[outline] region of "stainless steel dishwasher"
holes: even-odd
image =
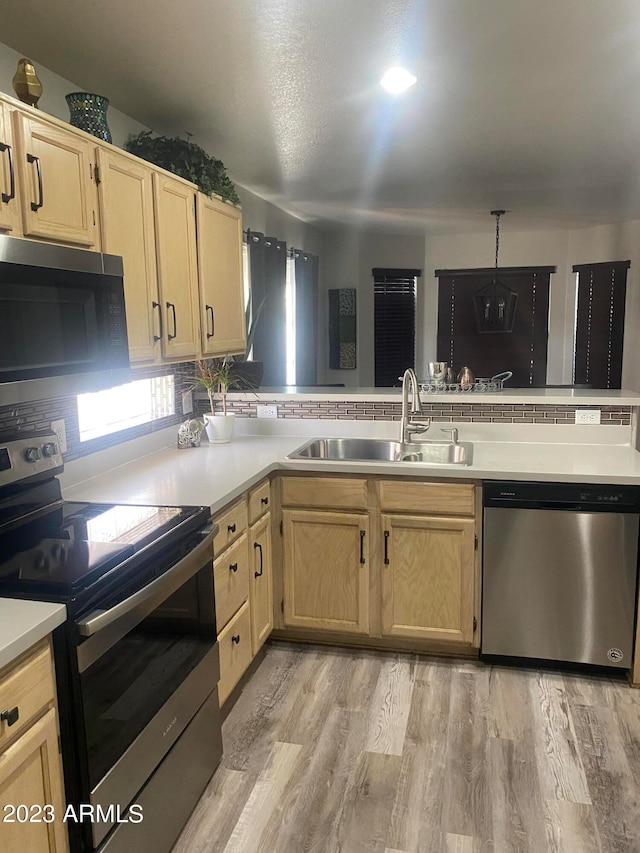
[[[631,667],[638,567],[638,545],[640,510],[640,487],[527,482],[485,481],[483,489],[484,516],[483,529],[483,590],[481,655],[486,659],[505,657],[578,663],[623,668]]]

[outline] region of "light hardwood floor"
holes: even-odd
[[[497,667],[411,655],[274,644],[223,725],[225,757],[174,848],[174,853],[447,853],[562,851],[566,853],[638,853],[640,849],[640,692],[616,681],[579,675]]]

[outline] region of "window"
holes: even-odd
[[[392,387],[398,383],[398,379],[408,367],[415,367],[415,326],[417,277],[421,275],[421,270],[373,268],[372,272],[374,281],[375,387]]]
[[[102,391],[78,395],[77,402],[80,442],[82,442],[146,423],[175,414],[175,384],[173,374],[159,377],[143,379]]]
[[[578,275],[576,302],[573,384],[585,384],[595,388],[621,388],[627,268],[631,265],[629,261],[575,265],[572,271]]]

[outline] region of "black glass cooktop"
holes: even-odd
[[[60,502],[43,509],[34,508],[19,518],[7,521],[0,530],[0,590],[6,595],[13,589],[25,594],[30,591],[66,596],[86,588],[114,568],[126,563],[133,556],[153,544],[185,521],[201,513],[198,507],[163,507]]]

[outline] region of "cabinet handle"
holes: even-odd
[[[30,154],[27,154],[27,162],[31,164],[35,163],[36,167],[38,184],[39,199],[37,203],[32,201],[31,204],[31,210],[34,212],[43,206],[44,201],[43,192],[43,187],[41,166],[40,159],[34,155]]]
[[[254,578],[262,577],[263,571],[263,550],[261,544],[257,542],[254,542],[254,549],[259,549],[260,563],[260,572],[254,572]]]
[[[360,564],[365,564],[364,549],[364,540],[366,531],[360,530]]]
[[[153,338],[154,342],[161,340],[163,336],[163,327],[162,312],[162,308],[161,304],[155,301],[152,301],[152,309],[158,309],[159,327],[159,335],[154,334]]]
[[[19,718],[19,709],[17,706],[10,710],[5,710],[0,713],[0,720],[6,720],[8,725],[11,726],[17,722]]]
[[[210,316],[210,324],[211,332],[207,331],[206,335],[207,339],[214,337],[215,332],[214,311],[213,307],[209,305],[206,305],[207,320]]]
[[[268,496],[260,499],[260,501],[262,505],[267,506],[269,502]]]
[[[232,644],[239,644],[240,642],[240,636],[239,634],[237,635],[232,635]]]
[[[234,523],[229,525],[228,524],[227,531],[231,533],[235,533],[236,531],[236,524]]]
[[[228,565],[231,572],[236,573],[238,569],[238,564],[236,563]]]
[[[385,530],[384,533],[384,564],[387,565],[390,563],[388,555],[388,545],[389,535],[390,535],[389,531]]]
[[[173,334],[169,333],[167,334],[168,340],[171,340],[177,337],[177,328],[176,309],[174,304],[167,301],[166,306],[168,311],[171,310],[173,315]]]
[[[9,165],[10,183],[10,193],[5,193],[3,192],[1,197],[3,203],[7,203],[15,197],[15,175],[13,159],[12,148],[9,144],[0,142],[0,152],[5,153],[6,151]]]

